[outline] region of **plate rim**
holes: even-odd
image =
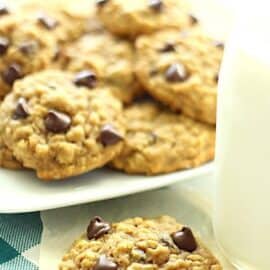
[[[169,186],[175,183],[186,181],[196,177],[204,176],[211,173],[214,168],[214,162],[212,161],[195,168],[180,171],[167,174],[160,175],[154,176],[141,176],[146,178],[148,178],[159,180],[157,181],[152,181],[151,185],[142,185],[135,189],[133,188],[122,189],[118,192],[113,192],[109,195],[105,193],[97,196],[93,198],[89,197],[83,191],[83,196],[80,197],[76,196],[68,200],[57,200],[57,202],[50,201],[45,204],[40,203],[36,204],[34,203],[30,205],[19,207],[7,207],[8,203],[0,203],[0,214],[4,214],[25,213],[41,211],[49,210],[83,204],[113,199],[115,198],[127,196],[134,194]],[[164,178],[164,182],[160,181]],[[131,175],[135,177],[137,175]],[[125,174],[121,172],[122,175]],[[62,196],[66,194],[61,194]],[[129,176],[127,173],[127,177]]]

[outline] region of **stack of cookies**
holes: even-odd
[[[97,168],[108,165],[113,168],[129,173],[152,175],[166,173],[198,166],[214,158],[217,84],[219,69],[224,47],[223,43],[208,37],[201,28],[198,20],[191,12],[187,0],[98,0],[94,3],[86,0],[53,1],[29,0],[25,4],[14,8],[4,5],[0,6],[0,164],[4,168],[14,169],[28,168],[36,171],[38,178],[45,180],[58,180],[85,173]]]

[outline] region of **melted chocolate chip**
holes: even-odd
[[[13,119],[18,120],[18,119],[22,119],[26,118],[29,114],[29,110],[27,102],[24,98],[20,97],[22,98],[19,98],[18,102],[17,102],[15,110],[13,114]]]
[[[198,24],[199,22],[198,18],[192,14],[189,14],[190,20],[192,25]]]
[[[180,249],[185,251],[192,252],[197,249],[197,244],[192,232],[188,227],[183,227],[182,230],[176,232],[172,234],[172,238],[176,246]]]
[[[22,77],[22,72],[21,67],[17,64],[12,64],[3,72],[2,76],[4,81],[11,86],[12,86],[14,82],[18,79]]]
[[[38,48],[38,45],[36,41],[32,40],[23,42],[19,45],[19,49],[23,54],[28,55],[32,54],[36,52]]]
[[[162,0],[150,0],[149,3],[149,7],[154,10],[158,12],[159,12],[161,11],[163,7],[163,3]]]
[[[217,41],[215,41],[214,44],[214,46],[218,48],[223,50],[225,46],[223,42]]]
[[[96,0],[96,4],[98,7],[102,7],[110,1],[108,0]]]
[[[9,40],[8,39],[4,37],[0,37],[0,55],[4,55],[8,49],[8,48],[10,44]]]
[[[117,143],[122,140],[123,140],[123,138],[114,127],[110,124],[105,124],[101,129],[100,133],[100,137],[99,138],[101,142],[104,146],[108,146],[113,145]]]
[[[171,52],[175,51],[175,45],[171,42],[166,42],[164,46],[160,49],[158,50],[163,53],[167,52]]]
[[[188,77],[188,73],[184,65],[178,63],[176,64],[172,64],[167,70],[165,74],[166,80],[169,82],[181,82],[185,81]]]
[[[78,86],[85,86],[89,88],[93,88],[95,87],[97,82],[97,78],[95,73],[89,70],[85,70],[76,74],[74,81],[74,83]]]
[[[109,223],[105,222],[101,217],[96,216],[91,220],[89,225],[87,229],[87,236],[89,240],[93,239],[97,239],[107,233],[108,233],[111,228]]]
[[[67,131],[70,127],[71,123],[71,118],[67,114],[53,110],[50,110],[46,116],[44,120],[44,123],[47,130],[54,133],[63,133]]]
[[[0,16],[6,15],[9,14],[9,10],[7,6],[3,4],[0,4]]]
[[[44,13],[40,13],[37,18],[39,23],[44,27],[49,30],[51,30],[57,27],[58,23],[59,24],[57,20],[49,16]]]
[[[117,264],[110,260],[104,255],[101,255],[98,260],[96,264],[93,269],[94,270],[117,270]]]

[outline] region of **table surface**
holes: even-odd
[[[226,266],[225,270],[230,270],[235,269],[230,266],[219,252],[215,244],[211,224],[211,208],[213,200],[214,182],[212,175],[195,179],[185,182],[176,184],[160,190],[147,192],[112,200],[101,202],[81,206],[80,211],[86,211],[90,214],[98,209],[104,215],[109,212],[110,219],[117,220],[130,216],[142,213],[142,207],[151,216],[159,215],[159,213],[173,215],[178,218],[182,222],[191,226],[196,230],[219,258]],[[59,251],[56,248],[52,250],[52,246],[57,246],[55,240],[61,241],[61,236],[63,239],[67,236],[58,229],[62,226],[68,226],[64,229],[68,231],[69,236],[73,239],[77,237],[77,231],[82,231],[85,225],[80,223],[73,236],[70,230],[67,219],[75,218],[74,214],[77,210],[71,207],[60,209],[26,214],[4,215],[0,215],[0,270],[19,270],[38,270],[39,261],[41,258],[41,265],[40,270],[47,270],[48,268],[44,266],[44,260],[46,266],[49,264],[55,266],[59,256],[54,255]],[[157,203],[160,201],[168,203],[162,203],[162,207]],[[48,251],[54,250],[50,255]],[[57,269],[52,267],[52,270]]]

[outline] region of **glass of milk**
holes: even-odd
[[[214,216],[214,225],[217,242],[224,253],[240,270],[270,270],[270,18],[268,6],[260,5],[260,1],[252,1],[254,6],[243,5],[242,16],[226,46],[224,60],[220,75],[218,99],[216,166],[216,175],[217,183],[216,202]]]

